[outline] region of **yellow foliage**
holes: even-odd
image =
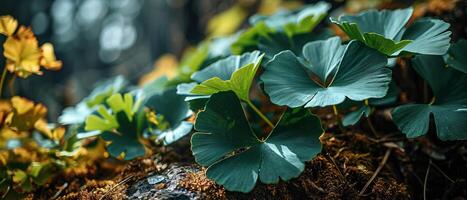
[[[15,32],[17,25],[17,21],[10,16],[0,16],[0,33],[8,36],[3,45],[4,50],[3,54],[6,59],[6,68],[9,72],[14,73],[19,77],[26,78],[33,74],[42,75],[40,65],[49,70],[59,70],[62,66],[62,62],[56,59],[54,51],[53,45],[49,43],[45,43],[39,48],[38,42],[31,28],[30,27],[20,26],[16,34],[12,34]]]
[[[18,25],[18,21],[11,16],[7,15],[5,16],[0,16],[0,34],[6,35],[7,36],[11,36],[15,31]]]
[[[22,78],[25,78],[32,74],[42,74],[40,71],[39,61],[40,57],[40,50],[38,46],[37,40],[33,37],[29,37],[25,31],[23,37],[8,37],[3,45],[4,49],[4,55],[7,59],[7,67],[8,71],[17,75]]]
[[[54,48],[52,44],[50,43],[46,43],[41,46],[42,54],[42,56],[39,64],[48,70],[60,70],[62,66],[62,62],[59,60],[57,60],[54,52]]]
[[[220,13],[215,16],[210,20],[209,19],[207,30],[209,34],[209,37],[214,37],[227,35],[232,33],[236,31],[240,26],[246,18],[248,14],[247,13],[245,9],[238,4],[237,4],[227,10]]]
[[[168,78],[172,78],[177,74],[177,70],[178,62],[176,57],[172,54],[164,54],[157,59],[154,65],[154,69],[149,73],[145,75],[140,79],[139,84],[139,85],[143,85],[152,81],[162,76],[166,76]]]
[[[9,113],[5,120],[5,124],[13,130],[18,131],[28,131],[33,129],[37,121],[45,116],[47,112],[47,108],[41,104],[35,104],[31,101],[25,98],[16,96],[11,98],[11,103],[13,108],[13,112]]]
[[[35,124],[35,129],[44,134],[47,138],[52,140],[54,141],[58,141],[62,140],[65,133],[65,128],[63,127],[57,127],[53,129],[49,128],[47,121],[44,119],[39,119]]]

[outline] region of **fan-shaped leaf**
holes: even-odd
[[[201,83],[197,85],[192,83],[190,84],[185,84],[178,86],[178,94],[188,94],[189,96],[188,100],[193,99],[198,97],[189,97],[198,95],[207,96],[222,91],[232,90],[243,100],[248,100],[249,89],[250,89],[254,77],[264,54],[261,54],[257,51],[249,53],[246,53],[240,56],[231,56],[216,62],[204,69],[193,74],[192,79]],[[191,92],[186,92],[190,87],[192,87]]]
[[[321,31],[323,32],[313,33],[295,34],[289,38],[285,33],[279,32],[272,33],[267,37],[261,37],[259,40],[258,48],[260,51],[265,53],[265,56],[268,60],[273,58],[273,56],[282,51],[286,50],[290,50],[295,54],[301,56],[303,46],[307,43],[311,41],[321,40],[328,39],[334,35],[329,31]]]
[[[206,174],[211,179],[222,185],[228,190],[244,192],[248,192],[253,189],[258,178],[264,183],[277,183],[279,179],[288,180],[297,176],[304,170],[304,162],[311,159],[322,150],[319,137],[323,132],[319,119],[311,114],[306,109],[289,110],[284,114],[278,124],[266,139],[262,140],[258,139],[248,123],[244,114],[239,100],[233,92],[223,92],[212,95],[206,106],[205,110],[199,113],[195,126],[196,130],[201,131],[192,135],[192,150],[196,160],[200,164],[208,167]]]
[[[187,102],[184,101],[184,97],[176,94],[176,89],[169,89],[163,92],[155,94],[148,98],[144,105],[149,108],[157,114],[163,116],[164,120],[168,122],[169,127],[163,130],[158,130],[156,126],[155,132],[158,134],[158,138],[163,140],[164,144],[170,144],[186,135],[191,131],[193,126],[192,123],[187,122],[183,121],[192,114],[188,107]]]
[[[312,42],[306,45],[303,50],[305,58],[297,58],[291,51],[284,51],[275,56],[268,64],[261,78],[263,80],[266,93],[270,96],[272,102],[279,105],[286,105],[290,107],[297,107],[301,106],[310,107],[334,105],[338,104],[344,101],[346,97],[352,100],[360,101],[370,98],[381,98],[386,94],[391,77],[391,70],[385,67],[387,60],[384,55],[372,49],[357,41],[353,41],[346,46],[339,46],[336,38],[331,38],[325,41]],[[312,79],[309,75],[314,73],[318,76],[318,81]],[[332,80],[328,84],[328,78],[332,76]],[[341,49],[336,51],[337,48]]]
[[[459,41],[451,45],[447,55],[445,56],[445,60],[448,65],[453,68],[465,73],[467,73],[467,58],[466,54],[467,48],[467,40],[463,39],[460,39]]]
[[[284,32],[290,37],[295,34],[311,32],[315,26],[319,24],[326,15],[331,6],[325,2],[320,2],[315,4],[307,6],[295,11],[280,11],[275,14],[271,16],[266,16],[256,15],[251,18],[250,21],[251,24],[256,24],[260,22],[264,22],[271,29]]]
[[[397,56],[401,54],[415,54],[442,55],[448,50],[450,38],[449,24],[440,20],[428,19],[422,19],[415,22],[406,30],[404,27],[410,18],[413,12],[412,8],[389,10],[370,10],[354,16],[348,15],[340,16],[338,20],[332,19],[330,20],[339,26],[351,39],[355,39],[364,43],[369,47],[374,48],[388,56]]]
[[[430,104],[413,104],[400,106],[392,111],[393,120],[402,132],[411,138],[420,136],[426,134],[429,128],[430,115],[433,114],[434,119],[436,126],[436,131],[439,138],[443,140],[456,140],[467,139],[467,124],[464,122],[467,117],[467,113],[462,110],[467,108],[467,74],[460,73],[456,70],[450,68],[446,68],[442,56],[417,56],[413,62],[413,66],[417,73],[427,81],[431,88],[434,94],[434,101]]]

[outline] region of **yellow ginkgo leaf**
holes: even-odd
[[[142,77],[141,78],[139,82],[139,85],[143,85],[152,81],[162,76],[166,76],[168,79],[172,78],[177,74],[177,70],[178,62],[176,57],[172,54],[166,54],[161,56],[156,60],[156,61],[154,65],[154,69],[150,72]]]
[[[36,40],[37,43],[37,40],[33,32],[31,27],[21,26],[20,26],[16,34],[16,38],[17,37],[21,39],[27,39]]]
[[[11,16],[7,15],[5,16],[0,16],[0,34],[1,34],[8,36],[12,36],[15,31],[18,25],[18,21]]]
[[[12,110],[13,109],[10,102],[5,100],[0,100],[0,124],[3,124],[5,118]]]
[[[11,100],[12,106],[14,110],[10,113],[8,115],[5,120],[6,125],[13,130],[18,131],[28,131],[34,128],[37,121],[45,116],[47,112],[47,108],[42,104],[38,104],[34,105],[33,101],[28,100],[25,98],[14,96]]]
[[[49,70],[60,70],[62,66],[62,61],[56,59],[55,53],[54,52],[54,48],[52,44],[50,43],[46,43],[41,46],[42,54],[42,56],[40,60],[40,65]]]
[[[63,127],[57,127],[53,129],[51,129],[48,125],[47,121],[44,119],[40,119],[34,124],[35,129],[42,133],[48,138],[55,141],[60,141],[63,137],[65,133],[65,128]]]
[[[4,55],[7,59],[7,67],[8,71],[17,75],[22,78],[25,78],[32,74],[42,74],[40,71],[39,61],[41,54],[40,50],[38,46],[37,39],[33,36],[29,35],[32,33],[30,29],[21,27],[16,37],[8,37],[3,46],[4,48]]]
[[[7,164],[9,156],[8,151],[0,151],[0,166],[3,166]]]
[[[208,23],[207,31],[210,37],[224,36],[230,34],[234,32],[239,28],[242,23],[246,18],[248,14],[246,9],[244,8],[239,4],[233,6],[227,10],[220,13],[214,16]]]

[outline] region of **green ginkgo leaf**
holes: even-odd
[[[64,109],[62,113],[59,117],[59,123],[67,125],[76,124],[80,124],[84,123],[87,116],[88,116],[97,109],[98,105],[105,103],[106,99],[111,96],[123,90],[127,87],[128,83],[122,76],[118,76],[102,82],[97,83],[95,89],[85,98],[75,106]]]
[[[400,106],[392,111],[392,116],[394,121],[401,131],[410,138],[414,138],[426,134],[429,128],[430,117],[432,114],[436,125],[436,130],[438,137],[442,140],[462,140],[467,139],[467,123],[464,122],[467,117],[467,112],[464,111],[467,109],[467,74],[458,72],[457,70],[445,67],[445,63],[442,56],[417,56],[413,61],[413,66],[419,75],[425,79],[433,91],[434,97],[433,101],[429,104],[412,104]]]
[[[163,131],[156,127],[153,132],[158,135],[158,139],[162,140],[166,145],[170,144],[176,141],[186,135],[192,130],[193,124],[189,122],[183,121],[193,113],[189,110],[187,102],[184,101],[184,97],[176,94],[176,89],[168,89],[161,93],[157,93],[148,98],[144,105],[146,107],[151,109],[157,115],[163,116],[164,120],[168,123],[168,127],[164,127]]]
[[[103,131],[100,136],[105,140],[111,142],[106,148],[110,155],[114,157],[119,157],[123,156],[123,159],[127,160],[131,160],[135,158],[140,157],[145,155],[145,151],[144,146],[139,139],[141,134],[141,130],[138,130],[138,122],[145,120],[142,113],[133,116],[132,119],[129,119],[125,112],[121,111],[115,114],[115,117],[119,124],[119,127],[112,131]]]
[[[334,36],[331,32],[326,30],[327,31],[323,31],[315,33],[311,33],[295,34],[289,38],[286,34],[282,32],[278,32],[272,33],[266,37],[261,37],[259,40],[258,48],[260,51],[265,53],[265,56],[268,60],[273,58],[273,56],[282,51],[287,50],[291,50],[295,55],[301,56],[303,46],[307,43],[311,41],[322,40],[327,39]]]
[[[130,160],[145,154],[145,150],[143,145],[139,140],[142,133],[148,126],[144,113],[139,110],[140,105],[139,100],[135,102],[134,97],[129,93],[127,93],[122,96],[121,94],[115,94],[109,97],[106,101],[107,105],[111,108],[107,110],[104,106],[100,105],[96,114],[93,114],[87,117],[85,123],[85,131],[98,131],[100,132],[99,136],[110,143],[107,147],[107,151],[114,157],[118,157],[122,156],[126,160]]]
[[[266,92],[270,97],[272,102],[279,105],[286,105],[290,107],[299,107],[305,105],[305,107],[322,107],[340,104],[347,98],[356,101],[360,101],[371,98],[380,98],[385,96],[388,89],[388,85],[391,79],[391,70],[386,67],[387,59],[384,55],[373,49],[367,47],[362,43],[358,41],[352,41],[347,45],[342,45],[339,38],[334,37],[327,40],[308,43],[303,49],[303,58],[297,57],[290,51],[284,51],[276,55],[267,65],[261,79],[264,83],[264,88]]]
[[[371,113],[371,109],[369,106],[365,105],[363,105],[356,110],[348,114],[343,118],[342,123],[343,126],[355,125],[360,119],[364,114],[368,118]]]
[[[405,9],[389,10],[370,10],[354,16],[350,15],[344,15],[339,17],[339,19],[331,19],[332,22],[336,24],[352,39],[358,40],[370,47],[376,49],[388,56],[395,56],[409,54],[442,55],[445,54],[449,47],[450,37],[451,33],[448,29],[450,25],[440,20],[432,19],[421,19],[411,24],[406,30],[405,26],[414,12],[412,8]]]
[[[464,73],[467,73],[467,58],[466,54],[467,48],[467,40],[463,39],[461,39],[455,43],[451,45],[447,55],[446,54],[444,58],[449,67],[451,67],[460,71]]]
[[[258,50],[250,53],[246,53],[240,56],[232,56],[218,61],[209,66],[204,69],[193,74],[191,78],[200,84],[193,83],[185,84],[181,84],[177,87],[178,91],[177,93],[188,96],[186,100],[198,99],[200,95],[204,98],[208,97],[208,96],[221,91],[227,91],[231,90],[235,92],[241,100],[248,101],[249,90],[253,81],[255,74],[258,69],[264,54],[260,54]]]
[[[250,18],[250,24],[256,24],[260,22],[264,22],[268,27],[274,30],[284,32],[290,37],[295,34],[308,33],[312,31],[321,21],[327,14],[328,11],[331,7],[331,5],[325,2],[320,2],[315,4],[309,5],[297,10],[293,11],[288,11],[284,10],[280,11],[273,15],[269,16],[256,15]]]
[[[249,192],[253,189],[258,178],[264,183],[268,184],[277,183],[280,179],[286,181],[296,177],[303,171],[305,166],[304,162],[312,159],[322,150],[319,138],[323,131],[320,120],[305,109],[290,109],[286,111],[274,129],[267,138],[263,139],[258,138],[249,125],[239,100],[233,92],[223,92],[212,95],[206,106],[204,111],[199,113],[196,121],[195,128],[198,132],[192,136],[192,150],[196,160],[199,164],[208,168],[206,173],[207,177],[231,191]]]
[[[348,108],[354,106],[358,108],[355,110],[345,115],[342,120],[342,125],[347,126],[354,125],[360,121],[361,117],[365,115],[368,119],[369,116],[372,112],[372,107],[379,106],[387,106],[395,103],[396,102],[400,92],[398,87],[397,86],[394,81],[391,81],[387,94],[382,98],[374,98],[368,99],[367,103],[363,102],[360,102],[350,101],[346,104],[342,106]]]
[[[106,99],[114,94],[115,94],[122,91],[128,84],[128,82],[122,77],[124,76],[118,76],[108,80],[98,83],[94,90],[93,90],[89,96],[84,99],[89,108],[99,104],[103,103]]]
[[[235,55],[239,55],[246,52],[251,51],[253,51],[257,49],[259,38],[266,38],[270,36],[268,35],[274,32],[276,32],[275,31],[266,26],[264,22],[259,22],[248,29],[242,32],[238,33],[239,34],[236,40],[236,41],[231,44],[231,52]]]

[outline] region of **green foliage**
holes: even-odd
[[[258,49],[262,52],[264,52],[267,59],[271,59],[278,53],[284,50],[288,50],[292,51],[295,55],[301,56],[303,46],[310,41],[323,40],[333,36],[331,32],[327,30],[311,34],[309,33],[295,34],[290,37],[285,34],[286,33],[280,32],[276,32],[271,34],[266,37],[261,37],[259,40]]]
[[[352,41],[347,45],[341,45],[339,39],[335,37],[324,41],[319,41],[308,43],[303,49],[304,58],[296,57],[291,51],[284,51],[276,55],[268,64],[261,78],[264,83],[264,88],[266,92],[270,97],[272,102],[279,105],[286,105],[290,107],[298,107],[302,106],[309,107],[322,107],[341,103],[347,98],[357,101],[361,101],[370,98],[380,98],[386,95],[391,77],[391,70],[385,67],[387,60],[385,56],[357,41]]]
[[[187,102],[184,101],[184,97],[176,94],[176,89],[169,89],[161,93],[156,94],[148,98],[145,103],[145,107],[149,108],[150,110],[154,111],[157,116],[162,119],[156,127],[152,132],[157,135],[157,140],[162,140],[164,144],[168,145],[176,141],[191,132],[193,125],[192,123],[183,121],[193,113],[189,109]],[[167,123],[165,127],[161,127],[164,121]]]
[[[109,110],[101,105],[98,110],[98,115],[94,114],[91,115],[86,118],[85,127],[86,131],[101,131],[101,137],[105,140],[111,142],[107,147],[107,151],[114,157],[118,157],[122,156],[125,160],[130,160],[145,154],[144,146],[139,141],[143,131],[147,128],[148,123],[143,112],[136,113],[139,109],[140,103],[134,102],[134,98],[130,93],[126,93],[123,97],[121,94],[115,94],[108,98],[106,101],[110,108]]]
[[[231,46],[232,53],[238,55],[249,51],[258,50],[258,45],[261,45],[261,40],[266,40],[267,46],[276,44],[273,44],[277,37],[281,37],[281,43],[285,44],[282,37],[293,38],[292,41],[297,40],[295,39],[301,40],[302,36],[296,36],[299,35],[308,35],[322,20],[327,15],[327,11],[331,8],[329,4],[324,2],[320,2],[316,4],[311,5],[292,11],[283,10],[271,16],[266,16],[256,15],[250,18],[250,23],[252,27],[242,32],[240,32],[235,42]],[[290,48],[296,45],[295,44],[291,44]]]
[[[342,123],[343,126],[355,125],[361,118],[364,114],[368,118],[371,113],[371,109],[369,106],[365,105],[363,105],[356,110],[348,114],[343,118]]]
[[[460,39],[459,41],[451,45],[447,55],[444,56],[446,63],[448,66],[460,71],[464,73],[467,73],[467,57],[465,54],[465,52],[467,48],[467,40],[463,39]]]
[[[205,110],[198,114],[195,127],[198,132],[192,136],[192,150],[196,160],[200,165],[208,167],[206,175],[227,189],[233,191],[248,192],[252,190],[258,178],[265,184],[277,183],[281,179],[285,181],[298,176],[304,170],[304,162],[312,158],[321,151],[319,136],[324,132],[318,118],[312,115],[306,110],[301,109],[295,110],[289,110],[285,113],[272,132],[265,139],[260,139],[252,130],[245,116],[239,100],[233,92],[223,92],[212,95],[206,106]]]
[[[245,52],[252,51],[256,49],[258,44],[258,40],[261,38],[268,38],[270,33],[274,32],[275,31],[266,26],[264,22],[259,22],[250,28],[240,33],[237,39],[231,46],[231,50],[234,55],[238,55],[243,53]]]
[[[245,101],[249,101],[248,97],[251,85],[261,62],[263,56],[257,51],[250,53],[246,53],[240,56],[232,56],[218,61],[214,63],[202,70],[193,74],[192,79],[200,83],[201,84],[190,83],[192,84],[182,84],[178,86],[178,94],[182,94],[207,97],[212,94],[222,91],[227,91],[231,90],[235,92],[239,98]],[[194,99],[192,97],[186,100]]]
[[[320,2],[315,4],[306,6],[294,11],[290,11],[282,10],[271,16],[266,16],[256,15],[250,18],[250,24],[256,24],[262,22],[264,22],[266,26],[274,30],[278,31],[283,32],[290,37],[296,34],[307,33],[311,32],[321,21],[326,15],[331,6],[325,2]]]
[[[414,12],[412,8],[392,10],[370,10],[354,16],[350,15],[345,15],[341,16],[337,19],[331,19],[332,22],[336,24],[352,39],[358,40],[388,56],[396,56],[409,54],[442,55],[448,51],[451,32],[448,29],[450,25],[440,20],[432,19],[421,19],[416,21],[407,28],[405,26]]]
[[[415,104],[403,105],[398,107],[392,111],[393,120],[402,132],[406,134],[409,138],[417,137],[426,134],[429,128],[430,118],[432,114],[436,125],[436,133],[441,140],[462,140],[467,139],[467,124],[464,122],[467,117],[467,113],[465,110],[467,107],[467,74],[458,72],[457,70],[445,67],[445,63],[442,56],[417,56],[413,62],[413,66],[419,75],[425,79],[432,90],[434,95],[433,101],[428,104]]]
[[[357,15],[344,15],[332,21],[349,36],[350,40],[344,43],[327,30],[317,26],[327,14],[330,4],[322,2],[292,11],[281,11],[270,16],[253,16],[250,20],[250,28],[229,36],[205,40],[195,48],[184,53],[172,79],[162,76],[141,87],[130,86],[121,76],[105,81],[74,107],[65,109],[59,119],[62,124],[69,125],[68,131],[61,127],[38,120],[45,115],[45,108],[17,98],[16,106],[9,102],[1,102],[4,125],[10,125],[7,119],[26,124],[17,117],[20,109],[34,117],[27,128],[35,131],[23,138],[3,139],[4,135],[17,131],[3,127],[0,141],[0,194],[14,184],[16,191],[32,191],[38,186],[49,183],[55,172],[72,165],[79,149],[86,143],[101,147],[100,155],[107,151],[111,156],[128,160],[144,156],[149,145],[169,145],[188,135],[194,127],[197,132],[191,136],[191,149],[197,163],[207,168],[206,176],[231,191],[249,192],[253,189],[258,179],[263,183],[270,184],[289,180],[300,175],[306,163],[321,152],[320,135],[324,132],[319,118],[309,111],[332,105],[338,118],[340,108],[346,115],[342,120],[343,126],[356,125],[363,116],[368,117],[379,107],[389,108],[396,104],[399,92],[390,67],[396,64],[396,59],[413,60],[413,68],[431,87],[434,97],[430,103],[401,105],[392,111],[393,122],[410,138],[421,136],[429,131],[430,117],[434,118],[437,136],[443,140],[458,140],[467,139],[467,125],[463,122],[467,117],[467,61],[464,53],[467,48],[467,40],[461,40],[449,47],[450,37],[449,24],[437,19],[421,18],[408,25],[413,8],[394,10],[370,10]],[[277,123],[273,124],[270,119],[276,120],[279,109],[269,103],[287,107]],[[16,157],[28,157],[31,152],[40,154],[39,160],[21,160]],[[12,154],[11,148],[25,147],[21,155]],[[259,117],[250,115],[244,111],[254,111]],[[242,103],[248,105],[251,110],[244,110]],[[254,80],[259,73],[260,80]],[[265,62],[264,69],[259,68]],[[256,82],[260,87],[253,87]]]

